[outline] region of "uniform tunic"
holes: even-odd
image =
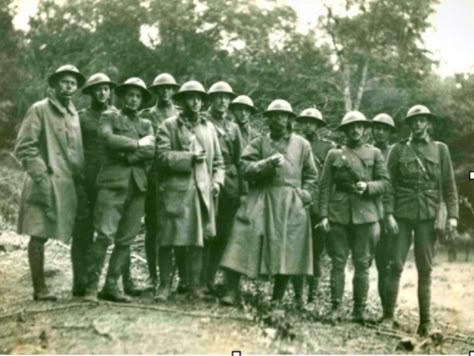
[[[245,178],[256,182],[239,208],[235,218],[231,235],[220,266],[222,266],[253,277],[263,274],[278,274],[291,275],[304,274],[311,275],[313,268],[312,253],[311,224],[308,211],[305,207],[311,203],[311,194],[317,182],[317,173],[309,143],[300,136],[293,133],[276,142],[269,136],[262,136],[255,139],[245,149],[241,158],[242,173]],[[285,160],[282,166],[275,168],[265,159],[278,152],[284,154]]]
[[[160,172],[158,213],[159,217],[158,238],[160,246],[203,246],[205,236],[215,236],[216,232],[215,219],[215,202],[212,193],[212,185],[217,182],[221,187],[224,183],[224,166],[216,130],[211,122],[202,114],[194,124],[181,114],[174,117],[166,119],[158,128],[156,148],[158,168]],[[192,158],[195,153],[205,150],[207,159],[203,162],[193,164]]]
[[[76,214],[77,202],[74,179],[78,177],[82,170],[84,162],[84,156],[78,115],[72,103],[66,108],[54,97],[50,97],[34,104],[28,111],[22,123],[17,139],[15,150],[16,155],[27,173],[23,187],[20,207],[18,229],[19,234],[58,239],[68,243],[71,236]]]

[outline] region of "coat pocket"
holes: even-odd
[[[180,190],[162,189],[161,193],[163,201],[163,210],[166,216],[173,217],[183,217],[185,213],[186,205],[188,204],[192,204],[187,197],[190,192],[187,190]]]
[[[46,207],[50,207],[53,200],[53,191],[51,179],[49,176],[45,176],[41,179],[32,182],[31,189],[30,193],[27,198],[26,201],[31,204]]]

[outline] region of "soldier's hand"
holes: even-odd
[[[454,233],[456,231],[458,223],[456,218],[449,218],[448,221],[448,230],[450,233]]]
[[[281,153],[276,153],[270,157],[271,162],[274,167],[278,167],[282,165],[283,165],[285,158]]]
[[[360,181],[356,183],[356,193],[360,195],[362,195],[365,191],[367,188],[367,183],[363,181]]]
[[[399,231],[398,224],[396,220],[392,214],[390,214],[386,216],[385,221],[386,219],[386,223],[385,225],[389,233],[392,234],[396,235]]]
[[[215,182],[213,183],[212,192],[213,196],[218,196],[220,191],[220,184]]]
[[[205,151],[201,151],[199,152],[194,154],[192,158],[194,164],[195,163],[200,163],[205,161],[206,159],[206,155]]]
[[[320,225],[325,232],[329,232],[330,230],[330,226],[328,218],[323,218],[320,223]]]
[[[139,138],[138,145],[140,147],[155,146],[155,136],[151,135],[149,135],[144,137],[140,139]]]

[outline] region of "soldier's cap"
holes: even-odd
[[[121,84],[116,87],[115,90],[116,95],[122,98],[127,88],[137,88],[141,90],[143,97],[142,102],[145,103],[153,96],[147,88],[145,83],[141,78],[135,77],[131,77]]]
[[[90,94],[92,88],[98,85],[105,84],[109,85],[112,90],[116,87],[116,83],[112,81],[111,80],[107,75],[101,72],[99,72],[90,76],[87,80],[85,84],[82,89],[82,93],[85,94]]]
[[[414,105],[409,109],[405,118],[405,122],[417,116],[425,116],[429,118],[430,119],[434,119],[438,117],[432,113],[431,112],[426,106],[422,105]]]
[[[306,108],[297,116],[297,120],[310,119],[314,120],[314,122],[324,126],[328,124],[325,122],[321,113],[318,109],[314,108]]]
[[[207,94],[205,89],[203,85],[199,82],[194,80],[192,80],[182,84],[178,91],[178,92],[173,95],[173,98],[178,101],[182,100],[187,94],[192,93],[196,93],[201,95],[202,99],[206,98]]]
[[[366,126],[370,124],[370,123],[367,119],[364,114],[359,111],[350,111],[346,113],[341,121],[340,125],[337,127],[337,131],[342,129],[346,126],[350,124],[357,123],[357,122],[365,124]]]
[[[155,89],[161,87],[168,87],[179,88],[179,86],[176,81],[174,77],[171,74],[167,73],[162,73],[158,75],[157,75],[153,81],[153,82],[149,87],[149,89],[153,91]]]
[[[243,95],[238,95],[229,105],[229,109],[234,109],[240,106],[243,106],[247,108],[254,113],[255,113],[259,110],[256,109],[252,100],[249,96]]]
[[[85,77],[81,74],[79,70],[75,66],[70,64],[65,64],[67,65],[63,65],[56,69],[56,71],[48,77],[47,81],[48,81],[49,86],[54,86],[55,82],[62,76],[65,74],[70,74],[76,77],[77,82],[79,88],[83,86],[86,81]]]
[[[373,118],[371,122],[372,124],[383,125],[390,127],[390,129],[395,130],[395,124],[393,118],[389,115],[385,113],[379,113]]]
[[[212,84],[207,93],[210,97],[210,95],[219,93],[228,95],[232,98],[235,98],[237,95],[233,90],[231,86],[227,82],[223,81],[219,81],[213,84]]]
[[[277,99],[273,101],[272,101],[264,112],[264,115],[267,116],[272,113],[277,112],[283,112],[289,114],[293,118],[297,116],[294,112],[292,107],[290,103],[287,101],[283,99]]]

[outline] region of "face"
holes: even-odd
[[[93,99],[98,102],[102,104],[107,104],[111,97],[111,90],[109,85],[107,84],[100,84],[95,86],[94,86],[91,91]]]
[[[284,133],[287,129],[289,122],[290,118],[289,114],[288,114],[284,112],[273,112],[268,114],[267,118],[267,122],[269,126],[271,132],[275,134],[280,134]]]
[[[123,97],[125,107],[126,107],[133,110],[138,110],[142,102],[142,93],[140,89],[132,87],[130,87],[126,89],[126,90]]]
[[[230,97],[228,94],[222,93],[215,93],[210,96],[211,106],[212,110],[220,113],[224,113],[227,112],[230,102]]]
[[[70,98],[76,91],[78,87],[78,85],[77,80],[75,76],[70,74],[65,74],[60,77],[57,81],[55,87],[55,91],[57,96],[61,98]]]
[[[357,141],[361,140],[364,134],[365,130],[365,126],[364,124],[359,122],[355,122],[355,123],[348,124],[344,131],[347,138],[352,141]]]
[[[187,93],[184,98],[182,102],[185,111],[190,112],[194,114],[198,114],[200,112],[202,105],[202,96],[198,93]]]
[[[172,95],[175,93],[175,88],[172,86],[161,86],[157,88],[156,87],[155,91],[158,98],[160,102],[170,102],[171,100]]]
[[[242,105],[238,105],[234,107],[232,111],[234,115],[236,122],[241,125],[248,123],[249,120],[251,115],[251,110],[246,107],[247,106]]]
[[[409,126],[411,131],[414,136],[419,137],[423,136],[427,131],[430,125],[429,120],[427,116],[421,115],[420,116],[416,116],[410,119],[409,120]]]
[[[387,142],[389,139],[391,132],[391,130],[389,126],[382,124],[373,124],[372,131],[373,136],[375,141],[378,142]]]
[[[315,137],[320,126],[314,119],[308,118],[303,118],[299,120],[298,121],[298,125],[297,125],[299,133],[305,137],[311,139]]]

